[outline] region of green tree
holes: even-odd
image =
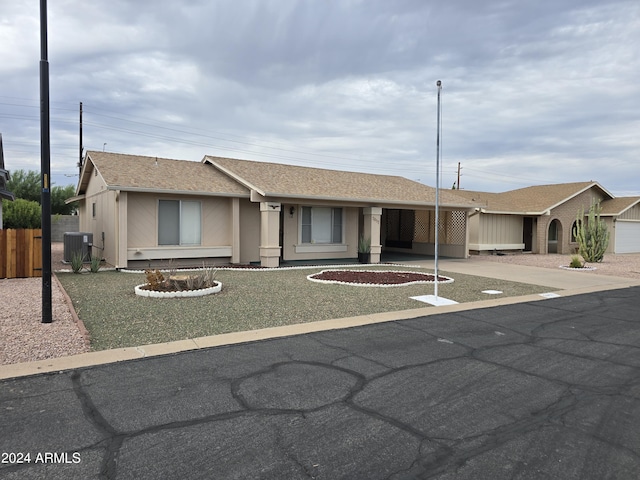
[[[73,214],[77,207],[77,201],[66,205],[65,202],[68,198],[75,196],[75,187],[71,185],[63,187],[54,186],[51,190],[51,210],[52,214],[68,215]]]
[[[6,229],[41,228],[41,208],[38,202],[17,198],[13,201],[9,201],[3,202],[3,227]]]
[[[7,190],[13,193],[17,199],[22,199],[37,202],[40,206],[41,200],[41,181],[40,174],[35,171],[30,171],[18,170],[11,173],[11,178],[7,183]],[[54,186],[51,187],[51,214],[70,215],[77,209],[77,202],[67,205],[65,200],[75,195],[75,186],[69,185],[64,187]]]
[[[582,256],[585,261],[590,263],[601,262],[609,243],[610,234],[605,223],[600,217],[601,207],[599,201],[591,204],[585,223],[585,213],[583,208],[578,212],[574,229],[574,235],[579,246],[578,253]]]
[[[41,191],[41,184],[40,175],[34,171],[16,170],[18,171],[11,172],[11,177],[7,184],[6,189],[14,194],[16,198],[33,201],[40,203]]]

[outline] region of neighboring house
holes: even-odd
[[[477,209],[469,218],[470,241],[469,248],[471,253],[491,253],[497,251],[520,251],[536,253],[553,253],[568,254],[576,252],[578,247],[573,231],[578,213],[583,209],[587,214],[592,202],[601,202],[602,210],[601,215],[611,234],[608,253],[621,253],[640,252],[640,197],[616,198],[598,183],[592,181],[586,182],[533,186],[501,193],[492,193],[462,190],[456,192],[469,199],[486,203],[487,207]]]
[[[10,180],[10,176],[9,171],[5,169],[3,148],[2,139],[2,135],[0,132],[0,229],[3,229],[2,208],[3,199],[4,200],[14,201],[14,195],[10,192],[6,190],[6,183]]]
[[[172,259],[181,265],[260,263],[268,267],[278,266],[283,261],[356,258],[359,237],[371,238],[371,262],[378,263],[382,250],[429,254],[434,250],[434,213],[435,189],[402,177],[339,171],[207,156],[200,162],[187,161],[90,151],[86,155],[74,200],[79,200],[80,231],[93,233],[93,247],[101,250],[106,261],[119,268],[161,265]],[[466,258],[468,250],[467,217],[481,204],[459,196],[455,192],[443,190],[440,196],[441,211],[439,253],[444,256]]]

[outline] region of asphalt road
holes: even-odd
[[[0,478],[5,479],[302,479],[564,479],[638,479],[640,470],[640,287],[439,315],[143,359],[15,379],[0,381]]]

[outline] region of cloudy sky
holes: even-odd
[[[155,0],[49,0],[48,13],[51,114],[51,168],[56,185],[75,184],[79,146],[79,102],[83,102],[84,148],[198,161],[206,154],[319,167],[400,175],[435,186],[437,106],[436,80],[442,80],[442,187],[451,188],[460,162],[462,189],[501,191],[537,184],[597,180],[614,195],[640,195],[640,3],[636,0],[480,0],[188,0],[159,2]],[[40,24],[39,2],[32,0],[0,0],[0,123],[7,169],[40,169],[39,98]]]

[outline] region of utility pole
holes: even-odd
[[[81,101],[79,104],[79,163],[78,161],[79,174],[83,173],[82,172],[83,162],[83,122],[82,118],[83,110],[83,105]]]
[[[461,162],[458,162],[457,177],[456,189],[460,190],[460,185],[461,167]]]
[[[51,205],[50,152],[50,119],[49,96],[49,72],[47,38],[47,0],[40,0],[41,53],[40,68],[40,107],[41,153],[41,185],[42,261],[42,323],[52,323],[52,294],[51,241]]]

